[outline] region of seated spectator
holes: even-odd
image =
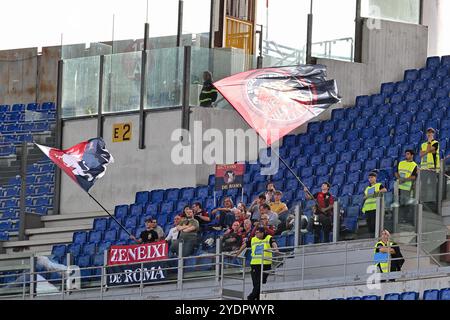
[[[269,218],[267,214],[262,214],[261,217],[260,221],[256,223],[250,235],[250,238],[254,237],[256,232],[258,228],[263,227],[265,230],[266,234],[273,236],[275,234],[274,227],[268,224],[269,220]]]
[[[253,225],[250,219],[246,219],[242,225],[242,229],[241,231],[243,239],[247,239],[251,234]]]
[[[218,222],[216,226],[212,229],[219,230],[225,229],[229,227],[230,227],[232,223],[234,220],[234,210],[236,209],[234,206],[232,199],[228,197],[226,197],[223,201],[223,207],[217,208],[212,211],[212,214],[216,214],[216,220],[217,218],[217,213],[219,213]]]
[[[277,213],[274,212],[270,210],[270,206],[266,203],[261,205],[260,206],[260,212],[263,216],[263,214],[269,215],[268,216],[269,219],[268,224],[275,227],[275,229],[278,225],[280,221],[279,221]]]
[[[182,219],[179,215],[178,215],[174,217],[174,221],[173,226],[169,231],[168,235],[166,236],[165,240],[170,244],[175,240],[177,240],[179,235],[179,232],[177,228]]]
[[[205,230],[206,225],[210,223],[211,221],[211,219],[208,212],[202,208],[202,204],[200,202],[196,202],[192,205],[192,209],[194,213],[194,218],[199,222],[200,228],[201,231]]]
[[[230,229],[227,230],[224,234],[222,241],[222,251],[225,252],[229,252],[238,250],[241,246],[242,242],[242,235],[240,231],[240,223],[237,221],[235,221]]]
[[[161,226],[157,225],[157,220],[153,218],[152,217],[151,222],[152,230],[156,231],[156,232],[158,235],[158,241],[163,240],[165,238],[165,234],[164,231]]]
[[[269,203],[273,201],[274,200],[275,188],[274,184],[271,182],[269,182],[266,187],[266,190],[268,191],[265,192],[266,202]]]
[[[286,234],[293,230],[295,220],[295,216],[294,215],[289,213],[289,211],[285,211],[280,214],[279,214],[278,218],[280,222],[277,227],[275,235],[281,235],[282,233]]]
[[[274,201],[269,204],[271,210],[279,215],[284,212],[289,210],[286,204],[282,202],[281,201],[282,196],[282,192],[278,190],[274,192]]]
[[[259,211],[259,206],[266,203],[266,197],[264,193],[262,193],[253,201],[249,210],[251,216],[250,218],[253,224],[255,224],[260,220],[261,214]]]
[[[183,242],[183,249],[182,256],[185,257],[192,255],[198,240],[199,223],[194,217],[193,211],[190,208],[185,211],[187,216],[181,221],[177,227],[178,232],[179,230],[179,235],[178,239]],[[178,254],[179,257],[179,251]]]
[[[146,230],[142,231],[138,240],[135,236],[131,235],[130,238],[140,244],[151,243],[157,241],[158,241],[159,237],[157,232],[154,230],[154,226],[153,221],[157,222],[153,218],[149,218],[145,220],[145,224]]]
[[[237,208],[235,211],[234,209],[235,221],[238,221],[241,226],[246,219],[246,217],[244,213],[244,212]]]
[[[182,218],[186,218],[187,217],[186,213],[186,209],[187,210],[191,208],[189,205],[185,205],[183,209],[182,213],[180,213],[180,217]]]
[[[240,209],[246,218],[250,218],[251,214],[248,210],[246,206],[243,202],[239,202],[237,206],[238,209]]]

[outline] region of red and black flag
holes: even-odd
[[[316,117],[331,105],[340,101],[335,80],[326,80],[326,67],[322,65],[300,65],[302,66],[283,67],[259,69],[236,74],[214,83],[214,85],[223,96],[239,113],[244,119],[266,142],[269,146],[296,128]]]

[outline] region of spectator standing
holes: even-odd
[[[268,275],[267,271],[271,270],[273,252],[268,250],[273,249],[278,253],[278,248],[277,244],[271,235],[266,234],[264,227],[259,227],[256,231],[255,236],[249,239],[239,250],[236,254],[237,257],[246,247],[251,249],[251,274],[253,286],[253,290],[247,298],[249,300],[259,300],[260,293],[261,273],[262,273],[261,266],[264,271],[262,281],[264,285],[267,281]]]
[[[413,150],[405,150],[405,160],[401,161],[398,165],[397,171],[395,173],[396,178],[398,179],[399,187],[399,198],[401,206],[406,208],[401,216],[406,222],[414,222],[414,211],[411,205],[414,203],[413,198],[413,185],[417,177],[418,168],[417,164],[413,160],[415,154]]]
[[[235,221],[238,221],[241,226],[246,219],[246,217],[244,213],[238,208],[237,207],[234,211],[235,219]]]
[[[274,200],[274,196],[276,189],[275,191],[275,187],[274,183],[270,182],[269,182],[266,187],[266,191],[265,194],[266,198],[266,202],[269,203],[273,201]]]
[[[163,240],[165,238],[165,234],[164,231],[161,226],[157,225],[157,220],[155,218],[151,218],[151,224],[152,230],[156,231],[156,232],[158,235],[158,240]]]
[[[200,106],[205,107],[212,107],[212,103],[216,101],[218,96],[217,89],[214,87],[213,82],[212,75],[210,71],[207,71],[203,72],[203,86],[200,94],[199,99]]]
[[[254,200],[250,208],[249,212],[251,213],[251,217],[250,218],[253,224],[257,223],[260,220],[261,214],[259,210],[260,205],[265,204],[266,202],[266,195],[263,193],[262,193]]]
[[[169,248],[169,256],[172,257],[176,256],[176,255],[178,248],[178,242],[179,232],[177,228],[177,227],[180,223],[182,221],[182,217],[178,215],[174,217],[174,222],[173,226],[169,231],[168,236],[164,239],[168,242]]]
[[[270,202],[270,209],[274,212],[278,214],[278,215],[286,211],[288,211],[288,209],[287,205],[283,202],[281,202],[282,196],[283,193],[280,191],[278,190],[274,192],[274,201]]]
[[[190,208],[186,210],[186,218],[181,221],[177,228],[179,232],[179,240],[183,242],[183,249],[182,256],[184,257],[192,255],[198,240],[199,223],[194,217],[193,211]]]
[[[243,224],[242,227],[242,233],[244,240],[251,236],[253,226],[251,221],[250,219],[246,219]]]
[[[217,213],[219,213],[218,224],[214,227],[212,227],[216,230],[221,230],[230,227],[235,218],[234,215],[234,210],[236,209],[234,206],[232,199],[228,197],[226,197],[223,201],[223,207],[217,208],[212,211],[212,214],[216,214],[216,220],[217,218]]]
[[[186,216],[186,210],[190,209],[191,207],[189,205],[185,205],[181,214],[180,215],[181,218],[186,218],[187,214]]]
[[[313,209],[313,215],[315,210],[316,219],[316,223],[313,223],[314,239],[315,244],[320,242],[320,234],[323,230],[324,238],[324,242],[326,243],[330,242],[330,234],[332,230],[333,222],[333,210],[334,198],[329,191],[331,186],[327,181],[321,185],[321,191],[314,194],[312,198],[311,195],[305,187],[304,191],[307,199],[309,200],[316,199],[316,204]]]
[[[238,209],[240,209],[246,218],[250,218],[251,214],[248,210],[246,206],[243,202],[239,202],[237,206]]]
[[[131,235],[130,238],[140,244],[150,243],[158,241],[159,237],[157,233],[154,229],[153,222],[152,224],[153,220],[152,218],[149,218],[145,220],[145,224],[146,230],[142,231],[138,240],[135,236]]]
[[[366,215],[366,217],[369,233],[375,234],[376,209],[376,198],[387,192],[387,190],[381,183],[377,183],[377,173],[371,172],[368,176],[369,184],[366,188],[364,192],[364,203],[362,208],[362,212]]]

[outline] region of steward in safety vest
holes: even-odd
[[[413,150],[405,150],[405,160],[401,161],[398,165],[398,170],[395,175],[399,182],[399,189],[404,191],[411,192],[413,184],[417,177],[418,166],[413,160],[415,154]]]
[[[376,198],[380,196],[381,193],[387,192],[387,190],[381,183],[377,183],[377,175],[375,172],[371,172],[368,177],[369,182],[369,186],[367,186],[364,192],[364,204],[362,208],[362,212],[366,215],[367,225],[370,233],[375,233],[376,209]]]
[[[216,89],[213,84],[212,76],[211,72],[207,71],[206,70],[203,74],[203,79],[204,81],[202,89],[200,94],[199,99],[200,106],[205,107],[211,107],[213,102],[215,102],[217,99],[218,94]]]
[[[386,230],[381,231],[381,240],[375,244],[374,253],[374,258],[376,267],[379,272],[383,273],[387,273],[393,271],[400,271],[404,261],[403,257],[397,244],[389,239],[391,234]]]
[[[432,128],[427,128],[427,142],[424,142],[421,146],[420,156],[421,158],[421,169],[430,169],[438,171],[440,168],[440,155],[439,142],[434,139],[435,130]]]
[[[247,298],[250,300],[259,300],[261,279],[261,273],[263,277],[261,282],[265,284],[269,275],[268,271],[271,270],[272,260],[273,254],[271,248],[278,252],[278,246],[272,236],[267,234],[264,227],[258,227],[256,231],[255,236],[248,239],[246,245],[245,242],[234,256],[238,256],[246,247],[251,249],[251,274],[253,285],[253,290]]]

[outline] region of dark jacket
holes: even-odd
[[[203,85],[199,98],[200,106],[205,107],[211,107],[212,103],[216,101],[218,96],[217,91],[213,84],[211,80],[206,80]]]

